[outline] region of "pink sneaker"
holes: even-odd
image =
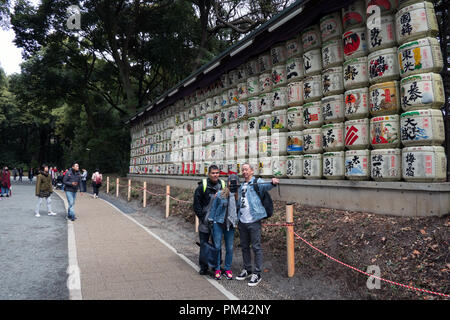
[[[232,271],[230,270],[225,270],[224,275],[225,273],[225,277],[229,280],[232,280],[233,276]]]
[[[216,280],[220,280],[221,278],[221,271],[220,270],[216,270],[215,273],[215,278]]]

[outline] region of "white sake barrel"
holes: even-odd
[[[287,153],[291,155],[295,155],[302,154],[304,150],[303,136],[303,132],[301,131],[291,131],[287,133],[287,144],[286,149]]]
[[[344,59],[342,39],[339,38],[325,42],[322,47],[322,65],[324,69],[332,67],[341,66],[344,61]]]
[[[271,158],[269,157],[260,157],[258,158],[259,162],[259,166],[258,164],[259,170],[259,175],[263,177],[271,177],[272,175],[272,167]]]
[[[306,103],[320,100],[323,96],[322,80],[322,76],[320,75],[316,75],[312,76],[309,76],[304,78],[303,84],[303,88],[304,102]]]
[[[272,176],[279,178],[283,178],[287,177],[286,173],[287,167],[287,160],[286,156],[273,156],[271,160],[272,172]]]
[[[345,110],[344,95],[340,94],[339,95],[335,95],[322,98],[321,103],[322,107],[322,111],[324,122],[325,123],[340,122],[344,121],[344,114]]]
[[[246,82],[241,82],[237,85],[238,93],[238,100],[241,101],[247,99],[248,97],[247,82],[245,81]]]
[[[222,97],[221,95],[217,95],[213,97],[213,112],[219,111],[221,107]]]
[[[371,178],[377,181],[399,181],[401,178],[401,149],[380,149],[376,150],[371,150]]]
[[[366,87],[362,88],[356,89],[346,91],[344,95],[345,107],[345,118],[350,120],[353,119],[357,119],[364,118],[368,117],[369,113],[369,89]]]
[[[251,77],[256,76],[260,73],[259,62],[257,58],[250,60],[245,64],[246,69],[247,77]]]
[[[228,167],[225,160],[220,160],[216,162],[216,164],[219,168],[219,175],[222,177],[226,177],[228,174]]]
[[[269,51],[266,52],[258,56],[258,60],[260,73],[271,72],[272,64],[272,59]]]
[[[303,54],[303,59],[305,76],[308,76],[316,74],[320,74],[322,70],[322,62],[321,49],[314,49],[309,51],[308,51]]]
[[[414,74],[431,72],[440,73],[443,67],[443,59],[441,49],[437,39],[428,37],[405,43],[398,48],[398,59],[400,66],[400,75],[402,78]]]
[[[208,113],[213,112],[213,98],[210,97],[205,100],[205,113]]]
[[[400,100],[399,85],[398,81],[391,81],[389,82],[381,83],[373,85],[369,87],[369,111],[372,116],[376,116],[392,114],[398,114],[401,109]]]
[[[264,114],[258,117],[258,135],[270,135],[271,127],[271,115],[269,112],[268,114]]]
[[[306,52],[321,47],[321,34],[319,25],[316,24],[309,27],[305,29],[301,32],[301,37],[302,45],[304,52]]]
[[[221,144],[225,141],[226,137],[226,126],[224,126],[220,128],[214,130],[214,135],[211,137],[215,140],[211,141],[212,144]]]
[[[265,73],[261,73],[259,77],[259,92],[262,93],[270,92],[272,90],[273,86],[272,81],[272,77],[271,72],[263,72]]]
[[[400,83],[401,101],[403,110],[407,111],[411,110],[428,108],[439,109],[441,108],[445,101],[445,96],[443,83],[441,75],[436,73],[425,73],[410,76],[402,79]]]
[[[248,137],[244,137],[242,138],[238,138],[237,141],[237,158],[247,158],[249,155],[249,139]]]
[[[254,158],[258,157],[258,148],[259,150],[258,141],[258,137],[256,136],[249,136],[249,142],[248,146],[249,150],[249,158]]]
[[[395,20],[394,15],[389,15],[378,17],[374,15],[370,17],[367,24],[368,46],[369,53],[374,51],[396,46]]]
[[[304,127],[307,128],[320,128],[323,124],[323,119],[322,106],[321,101],[316,101],[318,102],[312,102],[304,104],[302,108],[303,112],[303,117]]]
[[[234,86],[229,89],[228,90],[228,105],[235,105],[238,101],[238,90],[237,86]]]
[[[259,76],[252,76],[247,78],[247,87],[248,97],[251,97],[256,96],[260,93],[259,80]]]
[[[357,27],[365,25],[366,17],[366,8],[364,0],[357,0],[346,6],[341,9],[343,27],[345,31],[346,30]]]
[[[343,31],[340,12],[335,12],[328,15],[323,16],[320,20],[320,25],[321,37],[322,43],[323,43],[329,40],[337,38],[340,40],[341,35]]]
[[[308,154],[303,156],[303,177],[306,179],[321,179],[323,175],[322,164],[322,154]]]
[[[248,159],[244,158],[239,158],[236,160],[237,170],[237,175],[242,176],[242,167],[246,162],[247,164]]]
[[[273,109],[275,110],[287,108],[288,104],[288,88],[285,86],[281,87],[275,88],[272,91],[273,105]]]
[[[259,136],[258,137],[258,157],[270,157],[271,155],[271,136],[269,135],[261,135]]]
[[[345,32],[342,36],[343,41],[344,59],[346,60],[363,56],[366,56],[368,52],[367,41],[367,31],[365,27],[361,27],[357,28],[354,28],[350,30]]]
[[[227,107],[228,108],[223,108],[220,112],[220,120],[222,124],[223,125],[221,126],[226,125],[229,123],[229,108]]]
[[[228,160],[224,163],[226,163],[227,169],[227,174],[229,175],[234,174],[238,174],[238,168],[236,160]]]
[[[287,78],[286,65],[284,64],[279,64],[272,67],[272,71],[271,75],[272,79],[272,87],[274,88],[282,86],[285,86],[287,83]]]
[[[220,81],[223,88],[224,89],[228,89],[229,85],[228,75],[227,73],[223,73],[220,77]]]
[[[443,117],[441,110],[431,109],[424,109],[422,110],[415,110],[406,112],[401,115],[400,125],[401,129],[401,141],[404,146],[431,145],[441,145],[445,140],[445,131]]]
[[[390,13],[394,12],[398,8],[398,4],[399,0],[366,0],[366,11],[368,16],[378,12],[382,14]],[[374,7],[379,7],[377,8],[378,10],[376,11],[372,8]]]
[[[234,141],[234,140],[237,136],[237,123],[235,122],[236,123],[231,123],[226,126],[226,135],[225,137],[226,141],[230,141],[230,140]]]
[[[271,113],[271,131],[274,132],[283,131],[287,131],[287,110],[285,109],[279,109],[281,110],[276,110]]]
[[[433,3],[436,1],[432,0],[399,0],[399,3],[398,10],[400,10],[407,6],[409,6],[413,4],[425,2]]]
[[[247,79],[247,72],[245,64],[241,64],[237,69],[238,71],[237,75],[238,81],[238,83],[243,82]]]
[[[201,131],[206,128],[206,117],[202,116],[195,118],[193,122],[193,133]],[[165,140],[167,139],[163,139],[161,140]]]
[[[193,145],[196,146],[200,146],[202,143],[202,133],[201,131],[199,132],[195,132],[194,135],[194,141]]]
[[[202,168],[203,170],[202,163],[201,161],[197,161],[195,162],[194,163],[194,175],[201,175],[202,173]]]
[[[287,154],[287,141],[288,133],[286,132],[272,132],[270,138],[271,136],[271,155],[274,156],[283,156]]]
[[[248,117],[247,106],[248,103],[247,100],[240,100],[238,104],[237,105],[237,119],[240,120],[246,119]]]
[[[221,108],[229,106],[228,91],[226,90],[222,92],[221,107]]]
[[[294,131],[298,130],[303,129],[304,124],[303,123],[303,113],[302,106],[299,106],[295,107],[291,107],[287,109],[287,129],[290,131]]]
[[[200,115],[200,104],[196,104],[188,109],[188,118],[189,120],[193,120],[196,116],[196,114]]]
[[[237,122],[236,126],[237,130],[237,136],[238,138],[247,137],[249,136],[249,129],[247,120],[245,119],[246,120],[241,120]]]
[[[303,155],[293,155],[291,156],[287,156],[286,159],[286,176],[289,178],[303,178]]]
[[[231,122],[236,122],[238,119],[238,105],[233,105],[228,108],[228,121]]]
[[[372,148],[377,149],[382,149],[395,148],[400,147],[400,119],[399,115],[389,115],[385,116],[374,117],[370,121],[370,139]]]
[[[279,43],[271,48],[271,54],[272,62],[272,66],[285,63],[287,56],[286,50],[285,43]]]
[[[288,105],[291,106],[297,106],[303,104],[304,99],[304,95],[303,91],[304,89],[302,80],[298,82],[293,82],[289,83],[287,87],[288,89]]]
[[[256,117],[249,117],[247,120],[248,128],[248,132],[249,136],[257,136],[258,134],[259,127],[258,118]]]
[[[370,171],[370,150],[366,149],[364,150],[349,150],[345,152],[345,178],[352,180],[369,180],[371,172]]]
[[[296,37],[289,40],[285,42],[286,49],[286,53],[287,59],[298,56],[302,54],[303,54],[303,48],[301,44],[300,36],[296,36]]]
[[[402,149],[402,176],[405,181],[422,182],[446,182],[446,177],[447,163],[444,146],[415,146],[413,147],[407,147]]]
[[[231,141],[227,141],[225,149],[226,154],[225,155],[225,159],[228,160],[235,160],[237,155],[237,143],[233,140]]]
[[[397,54],[397,47],[392,48],[384,49],[373,52],[368,56],[368,62],[369,82],[372,84],[376,83],[385,82],[398,79],[399,75],[399,62]]]
[[[395,16],[396,24],[397,40],[399,44],[405,43],[406,41],[410,41],[428,36],[433,37],[439,33],[439,30],[434,8],[433,4],[429,2],[420,2],[422,3],[413,4],[400,9]]]
[[[300,80],[304,77],[305,72],[304,71],[304,66],[303,59],[302,55],[297,57],[293,57],[288,59],[286,63],[286,74],[287,82],[289,83]]]
[[[345,89],[350,89],[364,87],[369,84],[368,72],[367,57],[360,57],[358,58],[350,59],[344,62],[343,67],[343,80]]]
[[[260,100],[259,96],[256,96],[248,98],[247,103],[247,111],[249,116],[255,116],[261,114],[261,111]]]
[[[235,69],[228,72],[228,76],[229,84],[232,86],[236,86],[238,82],[238,71],[239,70]]]
[[[321,128],[311,128],[313,129],[309,129],[303,130],[303,134],[304,152],[306,154],[319,153],[323,152],[322,133],[322,132]]]
[[[322,70],[322,84],[323,96],[329,96],[344,93],[343,74],[343,67],[334,67],[332,68]]]
[[[344,150],[345,145],[344,144],[344,123],[340,122],[341,123],[337,123],[327,124],[322,126],[322,140],[323,148],[325,152],[335,151],[339,151]]]
[[[327,152],[323,154],[323,176],[327,179],[332,179],[336,180],[340,179],[344,179],[345,174],[344,157],[344,151],[339,151],[335,152]]]
[[[263,93],[259,95],[261,112],[264,114],[267,113],[271,113],[273,110],[273,93],[271,92],[266,92],[268,93]]]
[[[367,149],[369,145],[369,121],[368,117],[363,119],[359,119],[351,120],[346,121],[344,125],[345,127],[345,148],[352,150],[356,150]]]

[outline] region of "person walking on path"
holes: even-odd
[[[28,178],[30,182],[31,184],[33,180],[33,170],[31,167],[28,172]]]
[[[88,173],[86,169],[83,168],[81,171],[82,171],[81,176],[81,180],[80,191],[82,192],[86,192],[87,188],[86,184],[87,180]]]
[[[14,179],[15,182],[16,180],[16,176],[17,178],[18,173],[17,169],[14,167],[12,171]]]
[[[217,192],[225,187],[225,182],[219,179],[219,168],[215,165],[211,165],[208,169],[208,178],[204,179],[198,183],[199,185],[196,189],[194,195],[194,200],[193,205],[194,211],[199,220],[199,225],[198,229],[199,233],[200,246],[209,241],[210,235],[210,230],[208,224],[208,217],[213,200]],[[208,265],[200,261],[200,257],[199,259],[200,271],[198,272],[202,275],[208,274]]]
[[[215,248],[219,250],[220,254],[218,255],[217,264],[215,268],[215,279],[220,280],[222,275],[221,268],[221,258],[222,238],[224,238],[226,252],[225,256],[224,269],[223,273],[228,280],[232,280],[233,276],[231,268],[233,255],[234,232],[238,222],[237,205],[238,196],[239,178],[234,173],[228,177],[227,187],[218,191],[216,196],[213,201],[210,214],[208,219],[212,224],[212,236]]]
[[[40,217],[39,211],[43,199],[45,198],[47,207],[48,215],[53,217],[57,213],[52,212],[51,205],[51,195],[53,191],[51,175],[50,175],[48,166],[43,165],[40,173],[37,177],[36,185],[36,189],[35,193],[38,198],[38,202],[35,211],[35,216]]]
[[[22,182],[23,172],[23,168],[19,168],[18,173],[19,171],[19,181]]]
[[[1,196],[4,197],[8,197],[10,196],[11,180],[10,182],[11,176],[10,178],[10,173],[7,166],[5,166],[1,172],[0,176]]]
[[[242,167],[242,173],[245,180],[239,189],[238,203],[239,217],[239,226],[240,244],[242,249],[243,263],[243,269],[240,274],[236,277],[236,280],[244,280],[250,277],[249,286],[256,286],[261,280],[261,272],[263,257],[261,242],[261,220],[267,217],[266,210],[262,203],[260,195],[276,186],[280,181],[273,177],[271,183],[265,181],[261,178],[257,179],[253,176],[254,172],[253,168],[249,163],[245,163]],[[251,255],[250,244],[254,253],[254,263],[255,267],[253,270]],[[255,183],[257,186],[258,194],[255,188]]]
[[[99,171],[99,169],[95,169],[95,171],[91,179],[92,180],[93,194],[94,198],[98,198],[99,188],[101,187],[102,183],[102,175]]]
[[[68,170],[64,176],[63,180],[64,188],[68,203],[69,207],[68,208],[68,218],[72,221],[76,220],[74,209],[75,201],[77,192],[80,186],[81,180],[81,176],[79,172],[79,167],[78,163],[73,163],[70,170]]]

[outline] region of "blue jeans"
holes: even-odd
[[[74,207],[73,209],[75,202],[76,196],[76,192],[66,191],[66,195],[68,202],[69,207],[68,208],[68,217],[70,218],[74,218],[75,216]]]
[[[9,197],[9,188],[5,187],[1,187],[1,192],[2,196],[6,196],[8,195]]]
[[[234,231],[235,231],[232,226],[228,231],[219,224],[214,222],[213,227],[213,239],[215,247],[220,250],[220,252],[215,270],[220,270],[220,265],[221,259],[222,237],[224,238],[226,251],[225,258],[224,270],[231,270],[232,261],[233,255]]]

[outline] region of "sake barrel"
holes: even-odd
[[[343,29],[341,19],[340,12],[335,12],[328,15],[323,16],[320,20],[320,25],[321,37],[322,43],[332,39],[337,38],[340,40],[341,35],[343,31]]]
[[[249,116],[255,116],[261,114],[261,111],[260,100],[259,96],[254,96],[256,97],[252,97],[248,98],[247,103],[247,111]]]
[[[236,162],[237,166],[237,173],[240,177],[242,174],[242,167],[246,162],[247,164],[248,159],[244,158],[238,158]]]
[[[370,121],[370,138],[371,144],[373,149],[379,149],[384,148],[384,149],[400,147],[400,119],[399,115],[389,115],[385,116],[374,117]]]
[[[365,5],[364,0],[357,0],[346,6],[341,9],[343,27],[345,31],[346,30],[357,27],[365,25],[366,17],[366,9]]]
[[[245,81],[247,78],[247,72],[245,64],[241,64],[237,69],[238,71],[237,73],[238,83],[245,82]]]
[[[343,77],[343,71],[342,67],[334,67],[332,68],[326,69],[322,71],[322,84],[323,96],[330,96],[343,93],[344,92]]]
[[[260,116],[258,116],[258,135],[270,135],[271,125],[271,115],[269,112],[268,114],[264,114]]]
[[[237,136],[238,138],[247,137],[249,136],[249,128],[247,120],[242,120],[238,121],[236,126],[237,130]]]
[[[240,100],[238,104],[237,105],[237,119],[240,120],[246,119],[248,117],[247,106],[248,102],[245,100]]]
[[[298,56],[302,54],[303,54],[303,48],[301,44],[300,36],[297,36],[287,41],[286,42],[285,47],[286,45],[286,53],[287,59]]]
[[[367,25],[368,45],[368,51],[370,52],[396,46],[395,20],[394,15],[389,15],[378,17],[374,15],[369,18]]]
[[[322,154],[308,154],[303,156],[303,177],[306,179],[321,179],[323,175],[322,164]]]
[[[256,117],[249,117],[247,121],[248,127],[248,132],[249,136],[257,136],[258,134],[259,127],[258,118]]]
[[[368,85],[369,81],[368,74],[368,70],[367,57],[362,57],[358,58],[350,59],[344,62],[343,67],[343,80],[345,89],[349,90],[350,89],[364,87]]]
[[[368,51],[367,42],[367,37],[366,35],[367,31],[365,27],[361,27],[359,28],[354,28],[344,33],[342,37],[343,42],[344,58],[346,60],[363,56],[367,55]]]
[[[323,154],[323,176],[327,179],[332,179],[336,180],[340,179],[344,179],[345,174],[344,157],[344,151],[339,151],[335,152],[327,152]]]
[[[367,15],[369,16],[373,14],[378,13],[384,14],[393,12],[398,8],[398,4],[399,0],[366,0]],[[371,12],[374,10],[373,7],[377,7],[377,11]]]
[[[229,82],[228,75],[227,73],[223,73],[220,77],[220,81],[223,88],[224,89],[228,89],[229,85],[230,87]]]
[[[269,157],[260,157],[258,158],[259,162],[259,175],[263,177],[271,177],[272,175],[272,167],[271,158]]]
[[[223,108],[220,112],[220,117],[222,125],[223,126],[228,124],[230,119],[229,118],[229,108]]]
[[[221,107],[221,108],[229,106],[228,91],[226,90],[222,92]]]
[[[403,7],[409,6],[413,4],[419,3],[426,2],[434,3],[436,1],[432,0],[399,0],[399,6],[398,8],[399,10],[405,8]]]
[[[227,109],[228,111],[228,122],[236,122],[238,119],[238,105],[234,104],[236,105],[231,106]]]
[[[226,152],[225,156],[226,160],[235,160],[237,155],[237,143],[233,140],[231,140],[226,142],[226,146],[225,148]]]
[[[287,153],[291,155],[295,155],[302,154],[304,150],[303,136],[303,132],[301,131],[291,131],[287,133],[287,145],[286,149]]]
[[[237,86],[234,86],[229,89],[228,90],[228,105],[235,105],[238,101],[238,90]]]
[[[256,136],[249,136],[249,145],[248,143],[249,149],[249,158],[257,158],[258,156],[258,148],[259,150],[258,141],[258,137]]]
[[[303,129],[304,124],[303,123],[303,113],[302,106],[299,106],[295,107],[291,107],[287,109],[287,129],[290,131],[294,131],[298,130]]]
[[[445,132],[442,112],[440,110],[432,109],[424,109],[420,110],[415,110],[406,112],[401,115],[401,141],[404,146],[411,146],[440,145],[445,141]]]
[[[344,150],[344,123],[341,122],[337,123],[327,124],[322,126],[322,142],[324,151],[328,152],[331,151],[339,151]]]
[[[256,156],[255,158],[249,158],[248,162],[253,169],[254,173],[254,176],[256,176],[260,175],[259,164],[259,160]]]
[[[259,95],[261,110],[262,113],[271,113],[273,110],[273,95],[275,95],[271,92],[266,92],[268,93],[263,93]]]
[[[257,58],[249,60],[245,65],[247,74],[247,77],[251,77],[256,76],[260,73],[259,62]]]
[[[270,92],[272,90],[273,86],[271,72],[263,72],[265,73],[261,73],[259,77],[259,92],[262,93]]]
[[[285,63],[285,62],[287,58],[285,43],[279,43],[274,46],[271,49],[272,66]]]
[[[213,124],[214,128],[217,128],[221,126],[222,125],[221,118],[221,113],[220,111],[218,112],[214,112],[213,115]]]
[[[304,126],[306,128],[320,128],[323,124],[323,117],[321,101],[316,101],[318,102],[312,102],[304,104],[302,108],[303,112],[303,116]]]
[[[398,81],[391,81],[389,82],[376,84],[369,87],[369,111],[372,116],[377,116],[391,114],[398,114],[401,109],[400,104],[400,96],[398,86]]]
[[[401,149],[380,149],[376,150],[371,150],[371,178],[377,181],[400,181],[402,173],[401,168]]]
[[[350,180],[369,180],[371,172],[370,171],[370,150],[366,149],[364,150],[349,150],[345,152],[345,177]]]
[[[286,159],[286,176],[289,178],[303,178],[303,155],[293,155],[291,156],[287,156]]]
[[[242,137],[237,139],[237,158],[245,159],[246,158],[249,156],[249,138],[247,137]]]
[[[405,43],[398,48],[398,59],[400,66],[400,75],[402,78],[410,75],[421,73],[433,72],[440,73],[443,67],[443,62],[442,53],[437,39],[428,37]]]
[[[274,88],[282,86],[284,86],[287,84],[287,80],[286,65],[284,64],[279,64],[277,65],[272,67],[272,75],[271,73],[272,81],[272,87]]]
[[[273,156],[271,159],[272,172],[272,176],[279,178],[283,178],[287,177],[286,173],[287,167],[287,160],[286,156]]]
[[[344,121],[344,114],[345,110],[344,97],[341,93],[340,95],[335,95],[322,98],[321,102],[322,106],[322,111],[324,122],[325,123],[340,122]]]
[[[369,121],[368,117],[363,119],[359,119],[351,120],[346,121],[344,125],[345,127],[345,148],[352,150],[356,150],[367,149],[369,145]]]
[[[222,97],[221,95],[217,95],[213,97],[213,112],[219,111],[221,107]]]
[[[258,60],[260,73],[270,72],[272,67],[272,59],[269,51],[264,53],[258,56]]]
[[[238,70],[236,69],[229,71],[228,74],[229,85],[232,86],[236,86],[238,83]]]
[[[401,101],[403,110],[407,111],[411,110],[428,108],[433,109],[440,109],[445,101],[444,87],[441,75],[434,73],[425,73],[423,74],[418,74],[403,78],[400,83]]]
[[[321,47],[321,35],[319,25],[316,24],[311,26],[304,29],[301,35],[302,46],[305,53],[306,52]]]
[[[226,163],[227,162],[223,160],[219,160],[215,162],[219,169],[219,175],[222,177],[226,177],[228,174],[228,167]]]
[[[271,113],[271,131],[277,131],[275,132],[282,131],[287,131],[287,110],[285,109],[279,109],[281,110],[276,110]]]
[[[196,116],[196,114],[200,115],[200,104],[196,104],[188,109],[188,118],[189,120],[193,120]]]
[[[417,39],[425,37],[435,37],[439,32],[439,30],[434,8],[433,4],[429,2],[421,2],[419,3],[410,5],[403,8],[398,11],[395,16],[396,24],[396,35],[398,43],[400,44]]]
[[[244,82],[240,82],[237,87],[238,91],[238,101],[241,101],[247,99],[248,97],[247,83],[246,81]]]
[[[402,176],[405,181],[422,182],[446,182],[446,177],[447,163],[444,146],[415,146],[413,147],[407,147],[402,149]]]
[[[257,96],[260,92],[259,81],[259,77],[257,76],[252,76],[247,78],[247,87],[248,97],[250,97]]]
[[[305,72],[304,71],[304,66],[303,57],[301,56],[296,56],[298,57],[293,57],[288,59],[286,63],[286,78],[288,83],[295,81],[301,80],[304,76]]]
[[[228,160],[226,161],[225,162],[227,171],[227,175],[235,174],[239,174],[238,173],[237,163],[236,160]]]
[[[236,123],[231,123],[226,126],[226,135],[225,137],[226,141],[234,141],[234,140],[237,136],[237,123],[235,122]]]
[[[304,53],[303,55],[304,71],[306,76],[308,76],[316,74],[320,74],[322,70],[322,62],[321,49],[314,49]]]
[[[364,118],[368,117],[369,113],[369,89],[366,87],[362,88],[356,89],[346,91],[344,95],[345,103],[345,118],[350,120]]]
[[[328,68],[342,65],[344,61],[343,46],[342,41],[339,37],[339,39],[330,40],[324,43],[321,50],[322,58],[322,64],[323,68]]]
[[[320,75],[316,75],[312,76],[309,76],[304,78],[303,85],[303,92],[304,102],[306,103],[320,100],[323,96],[322,80],[322,76]]]
[[[286,132],[272,132],[270,137],[271,139],[271,155],[274,156],[283,156],[287,154],[287,137],[288,133]]]
[[[302,81],[298,81],[300,82],[293,82],[289,83],[287,87],[288,89],[288,106],[297,106],[303,104],[304,98],[304,94],[303,89],[304,91],[304,86]]]
[[[282,87],[274,88],[272,91],[273,104],[273,108],[274,110],[283,109],[287,108],[288,104],[288,88],[286,86]]]
[[[204,111],[205,115],[207,113],[213,112],[213,98],[210,97],[205,100],[205,113]]]
[[[303,149],[305,154],[318,153],[319,153],[323,152],[322,133],[322,132],[321,128],[311,128],[313,129],[309,129],[303,130],[303,139],[304,147]]]
[[[391,80],[396,80],[399,76],[399,61],[396,53],[398,48],[394,47],[392,48],[384,49],[373,52],[368,56],[368,61],[369,81],[371,84],[390,81]]]

